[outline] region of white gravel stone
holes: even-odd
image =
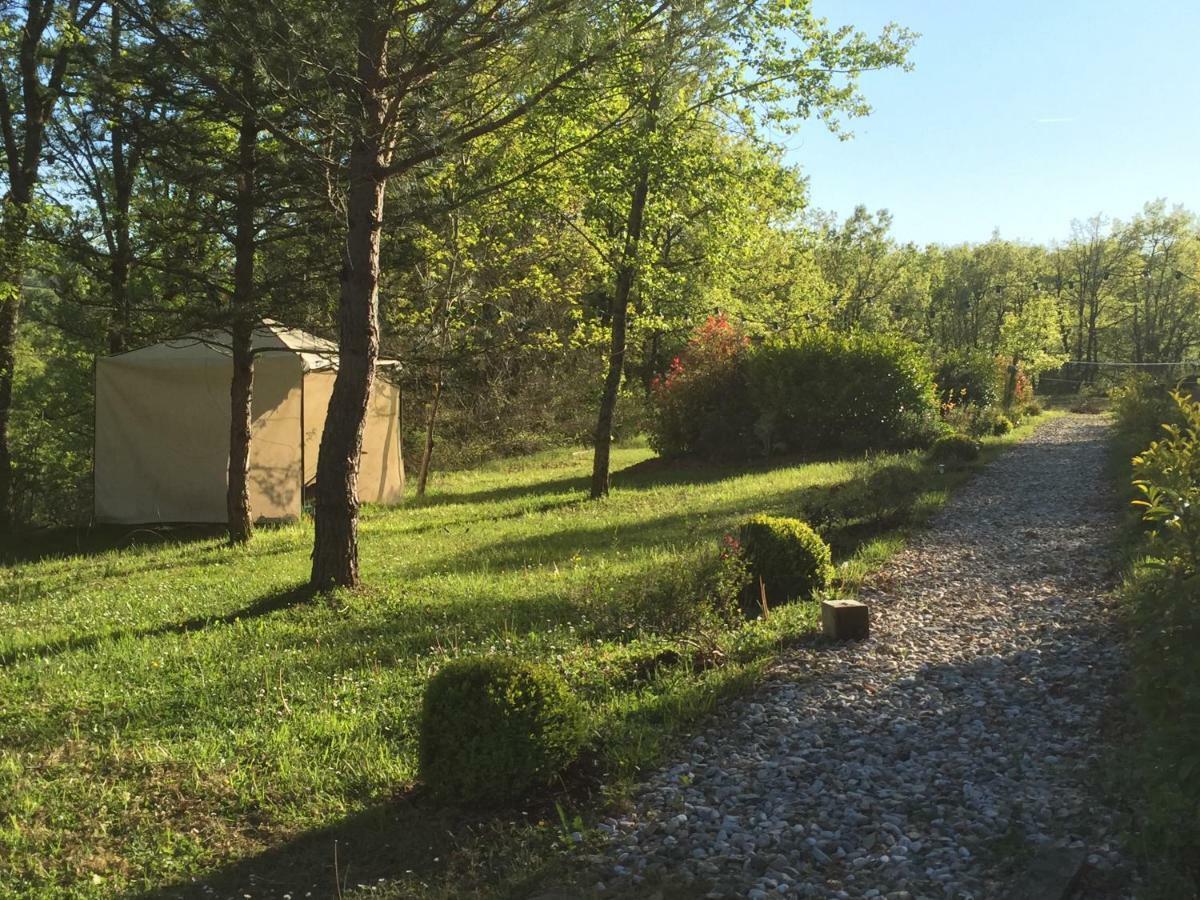
[[[1086,846],[1112,869],[1124,868],[1112,812],[1102,807],[1089,783],[1100,746],[1099,719],[1122,675],[1123,655],[1105,582],[1116,504],[1104,474],[1107,424],[1100,417],[1072,415],[1049,422],[974,478],[911,543],[868,582],[860,596],[871,605],[872,635],[861,643],[833,646],[815,641],[782,661],[755,697],[731,702],[712,728],[689,743],[688,753],[637,787],[634,814],[606,825],[608,862],[584,884],[604,876],[606,895],[643,895],[652,885],[634,879],[651,869],[676,882],[699,876],[709,897],[997,897],[1012,865],[994,845]]]

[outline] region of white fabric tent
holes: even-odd
[[[229,453],[231,361],[228,332],[196,334],[97,360],[95,426],[95,520],[110,523],[189,522],[221,523],[227,521],[226,498]],[[248,484],[252,519],[260,521],[291,521],[301,516],[305,487],[314,483],[320,441],[337,366],[337,347],[333,343],[266,319],[253,335],[254,369],[251,440]],[[399,501],[405,487],[400,434],[401,395],[397,386],[377,376],[368,410],[358,480],[360,501],[389,504]],[[382,360],[381,368],[396,366],[394,361]]]

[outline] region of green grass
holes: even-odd
[[[433,809],[410,791],[416,775],[416,721],[423,685],[444,660],[467,653],[503,652],[549,662],[563,671],[588,704],[593,748],[585,783],[617,783],[660,758],[665,747],[723,696],[750,685],[779,648],[812,631],[816,604],[792,604],[741,627],[678,629],[649,602],[685,578],[743,516],[758,512],[809,518],[833,544],[842,590],[848,591],[899,547],[905,533],[935,510],[972,469],[939,470],[915,454],[745,469],[653,463],[644,447],[615,448],[613,495],[598,504],[584,500],[590,457],[579,451],[556,451],[436,478],[427,499],[393,510],[367,509],[360,528],[364,589],[311,600],[302,589],[308,571],[309,523],[260,532],[248,548],[230,548],[210,533],[134,544],[111,533],[41,539],[13,549],[0,575],[0,896],[102,897],[148,890],[216,871],[228,886],[248,883],[252,875],[317,886],[313,896],[328,896],[333,843],[340,847],[339,872],[352,865],[348,885],[413,870],[394,889],[464,895],[502,870],[528,872],[555,832],[535,827],[547,807],[495,814]],[[986,443],[984,462],[1028,428]]]

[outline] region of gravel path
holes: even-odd
[[[738,702],[712,729],[694,739],[676,764],[638,786],[630,815],[601,824],[612,840],[591,858],[587,879],[602,894],[648,896],[667,885],[669,895],[702,897],[979,898],[1001,896],[1015,869],[1039,847],[1085,847],[1092,872],[1123,871],[1112,814],[1100,806],[1087,783],[1100,749],[1099,722],[1122,673],[1122,655],[1104,587],[1106,542],[1115,523],[1115,503],[1104,481],[1106,426],[1100,417],[1071,415],[1048,422],[964,487],[924,532],[870,581],[862,597],[871,604],[873,637],[857,645],[804,649],[787,658],[756,696]]]

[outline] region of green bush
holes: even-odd
[[[758,515],[742,523],[739,534],[740,548],[749,566],[754,591],[761,577],[770,603],[780,603],[798,599],[811,599],[816,592],[828,586],[834,575],[830,547],[811,527],[796,519]]]
[[[1030,402],[1025,406],[1023,411],[1025,416],[1032,418],[1042,415],[1043,410],[1040,404],[1036,402]]]
[[[938,365],[935,376],[939,397],[943,405],[959,407],[964,406],[989,407],[1000,401],[1000,391],[995,362],[991,356],[977,352],[961,352],[946,357]]]
[[[991,433],[995,436],[1002,436],[1011,432],[1014,426],[1012,420],[1006,416],[1001,414],[995,416],[991,422]]]
[[[675,563],[661,566],[655,575],[641,589],[631,593],[632,601],[620,608],[628,611],[628,619],[642,632],[663,636],[709,633],[736,623],[740,615],[739,598],[749,578],[744,560],[727,545],[721,548],[704,547],[684,565]]]
[[[1181,578],[1148,563],[1138,567],[1123,592],[1133,626],[1131,643],[1133,732],[1128,744],[1131,757],[1121,771],[1130,782],[1127,792],[1136,809],[1139,826],[1132,845],[1146,858],[1152,888],[1147,897],[1200,897],[1200,743],[1200,655],[1193,650],[1200,638],[1200,577]]]
[[[585,738],[581,706],[561,676],[544,667],[503,656],[465,657],[448,663],[430,681],[425,692],[421,716],[419,753],[421,777],[432,792],[442,799],[458,802],[494,804],[516,801],[536,789],[546,787],[577,756]]]
[[[932,378],[925,358],[913,345],[893,337],[869,335],[842,336],[822,331],[792,343],[751,348],[745,338],[721,318],[710,317],[666,375],[652,384],[656,415],[650,443],[662,456],[696,455],[708,458],[750,458],[777,452],[904,449],[930,445],[940,425]]]
[[[666,458],[692,454],[716,459],[743,456],[752,439],[753,413],[747,397],[744,360],[749,343],[745,335],[722,315],[709,317],[692,337],[687,346],[673,361],[665,376],[653,379],[651,384],[654,412],[650,433],[650,444],[655,451]]]
[[[1134,504],[1141,508],[1143,520],[1155,527],[1152,544],[1156,554],[1187,576],[1200,575],[1200,403],[1181,393],[1171,395],[1183,423],[1162,426],[1163,436],[1132,460],[1136,479],[1133,483],[1142,496]]]
[[[1125,444],[1141,449],[1159,436],[1163,425],[1181,423],[1180,408],[1172,401],[1169,386],[1144,373],[1133,373],[1121,381],[1111,394],[1117,428]]]
[[[1145,439],[1148,432],[1162,435],[1132,461],[1143,520],[1153,529],[1138,547],[1150,555],[1134,566],[1123,592],[1133,627],[1131,636],[1133,733],[1129,742],[1130,760],[1121,768],[1130,782],[1127,789],[1140,825],[1133,846],[1146,857],[1151,897],[1193,897],[1200,891],[1200,804],[1200,655],[1193,650],[1200,638],[1200,403],[1181,393],[1172,396],[1146,376],[1134,376],[1115,391],[1115,409],[1123,440]]]
[[[843,336],[819,331],[795,343],[757,348],[747,356],[749,397],[757,414],[756,433],[766,451],[777,449],[815,451],[903,449],[929,445],[936,435],[939,421],[931,371],[924,356],[912,345],[894,337],[870,335]]]
[[[978,459],[980,452],[980,447],[977,441],[964,434],[953,434],[938,438],[933,445],[930,452],[930,457],[937,462],[968,462]]]

